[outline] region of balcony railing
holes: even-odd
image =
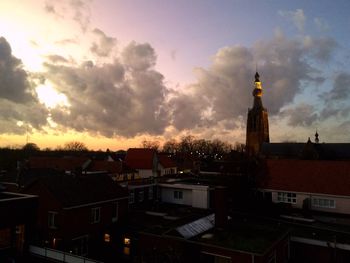
[[[103,263],[103,262],[83,257],[75,255],[62,251],[52,249],[48,248],[44,248],[31,245],[29,247],[29,252],[34,255],[42,257],[49,259],[52,259],[56,261],[67,263]]]

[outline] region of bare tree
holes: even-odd
[[[142,143],[142,148],[146,148],[153,149],[158,151],[158,150],[160,146],[160,145],[159,141],[155,141],[143,140]]]
[[[70,141],[72,142],[68,142],[64,145],[63,150],[70,151],[88,151],[88,149],[84,143],[77,141]]]
[[[170,139],[170,140],[165,142],[163,146],[163,152],[174,154],[179,150],[179,143],[174,139]]]

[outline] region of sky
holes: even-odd
[[[140,146],[143,140],[156,140],[160,142],[189,135],[208,140],[219,139],[233,144],[245,142],[247,112],[253,103],[254,73],[258,70],[263,88],[263,103],[269,114],[270,138],[271,142],[306,142],[309,136],[313,141],[316,129],[321,142],[349,142],[350,118],[350,47],[350,17],[348,13],[350,2],[346,0],[325,1],[243,0],[132,0],[128,1],[110,0],[0,0],[0,147],[21,147],[27,142],[35,143],[41,148],[55,148],[73,140],[85,143],[89,149],[114,150]]]

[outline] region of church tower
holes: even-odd
[[[255,155],[259,153],[261,146],[263,142],[269,142],[268,112],[263,106],[262,101],[262,87],[261,83],[259,79],[260,77],[256,71],[254,85],[255,87],[252,93],[254,98],[253,108],[248,110],[247,128],[246,135],[246,150],[249,155]]]

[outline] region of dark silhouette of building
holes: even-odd
[[[269,142],[268,111],[263,107],[262,100],[262,86],[260,81],[258,72],[256,72],[255,77],[255,81],[254,83],[255,87],[252,94],[254,98],[253,108],[249,109],[248,114],[247,124],[246,141],[247,153],[250,155],[255,155],[259,153],[261,146],[263,142]]]

